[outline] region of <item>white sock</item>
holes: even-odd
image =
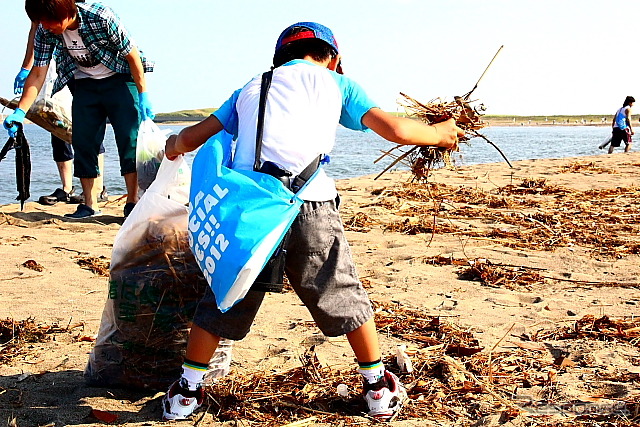
[[[358,371],[365,379],[367,383],[371,384],[375,383],[379,380],[384,376],[385,369],[384,364],[380,361],[370,364],[366,365],[362,364],[359,366]]]
[[[182,366],[183,371],[182,376],[187,382],[188,390],[192,391],[196,390],[198,386],[202,383],[207,369],[206,367],[194,366],[190,364],[184,363]]]

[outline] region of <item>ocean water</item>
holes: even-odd
[[[501,148],[510,161],[546,158],[557,158],[603,154],[597,147],[610,133],[610,127],[574,126],[550,126],[548,127],[494,127],[482,129],[481,133]],[[341,128],[338,131],[335,149],[330,155],[331,161],[327,168],[328,173],[336,179],[349,178],[381,172],[392,161],[389,156],[374,164],[383,151],[396,146],[373,133],[356,132]],[[31,201],[36,201],[39,196],[52,193],[60,184],[56,166],[52,159],[49,134],[37,126],[30,124],[25,126],[25,134],[30,144],[32,165],[31,186]],[[461,151],[455,155],[455,164],[464,165],[484,163],[503,162],[502,158],[496,149],[482,139],[476,138],[467,143],[461,145]],[[120,175],[117,152],[112,130],[109,126],[105,140],[105,182],[110,195],[119,195],[125,193],[124,181]],[[0,204],[14,203],[17,195],[15,176],[15,156],[12,150],[4,160],[0,161]],[[170,129],[176,133],[185,126],[159,125],[163,129]],[[80,188],[79,180],[74,178],[75,188]],[[192,160],[195,153],[190,153],[187,157],[188,162]]]

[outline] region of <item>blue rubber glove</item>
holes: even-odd
[[[147,92],[139,93],[139,106],[142,122],[148,118],[154,120],[155,116],[152,110],[152,106]]]
[[[24,68],[21,68],[20,72],[19,72],[14,81],[14,94],[18,94],[22,93],[25,81],[30,72],[31,71]]]
[[[26,114],[27,113],[18,107],[14,112],[14,113],[10,115],[5,119],[3,123],[3,127],[7,130],[10,137],[15,137],[18,130],[18,128],[14,123],[23,123]]]

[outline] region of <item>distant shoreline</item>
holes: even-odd
[[[486,115],[481,117],[488,127],[531,126],[584,126],[611,127],[612,116],[602,115],[564,116],[510,116],[504,115],[496,116]],[[200,114],[191,116],[183,114],[178,115],[171,113],[159,113],[154,120],[157,124],[188,126],[205,119],[209,115],[204,115]],[[0,119],[4,119],[5,115],[0,114]],[[31,123],[28,119],[24,123]],[[635,122],[635,119],[631,121]]]
[[[487,127],[543,127],[566,126],[581,126],[604,127],[611,127],[611,122],[582,122],[578,121],[568,122],[557,122],[550,121],[546,122],[542,121],[519,121],[515,122],[511,121],[499,120],[485,119],[484,122],[487,123]]]
[[[588,122],[584,123],[579,121],[559,122],[549,121],[515,121],[517,122],[501,119],[489,119],[483,118],[488,127],[533,127],[576,126],[611,127],[611,122]],[[202,118],[194,118],[188,120],[184,119],[178,120],[160,120],[156,119],[154,120],[157,124],[164,125],[189,126],[204,119]]]
[[[485,115],[480,118],[490,126],[600,126],[611,126],[612,115],[565,115],[543,116],[492,115]],[[201,121],[206,118],[209,114],[203,114],[201,109],[192,115],[188,112],[183,111],[176,113],[162,113],[157,115],[154,121],[160,124],[189,125]]]

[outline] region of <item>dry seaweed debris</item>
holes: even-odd
[[[543,341],[561,339],[602,339],[599,335],[586,333],[597,327],[600,334],[604,329],[618,338],[622,331],[625,338],[640,336],[640,320],[619,322],[583,318],[578,328],[539,331],[532,336],[522,336],[518,348],[495,350],[500,341],[489,351],[484,351],[471,331],[433,316],[426,316],[419,310],[408,309],[399,305],[374,302],[376,324],[380,331],[401,340],[413,367],[411,371],[401,369],[395,355],[385,355],[385,366],[397,374],[406,386],[408,397],[395,420],[423,419],[454,425],[466,425],[498,414],[504,423],[525,414],[528,425],[555,425],[548,415],[555,413],[566,419],[584,420],[589,419],[616,422],[626,415],[617,413],[589,413],[579,412],[581,402],[567,401],[557,391],[562,387],[557,374],[573,369],[574,365],[555,359]],[[209,409],[219,420],[250,419],[267,427],[305,421],[312,415],[319,422],[344,425],[361,424],[366,409],[360,394],[361,378],[354,370],[342,371],[321,365],[312,346],[300,358],[301,365],[287,371],[271,372],[252,372],[246,375],[233,372],[207,389]],[[638,379],[636,375],[615,378],[630,385]],[[349,393],[340,396],[336,390],[339,384],[345,384]],[[598,369],[584,363],[575,369],[582,371]],[[626,399],[627,408],[638,408],[632,397]]]
[[[453,233],[479,239],[487,239],[508,247],[548,251],[561,247],[581,246],[590,251],[592,256],[607,258],[620,258],[630,254],[640,254],[640,241],[636,238],[640,231],[640,187],[623,187],[582,191],[549,184],[546,179],[527,178],[518,184],[512,184],[486,191],[479,188],[460,187],[436,183],[410,183],[402,187],[386,189],[379,205],[391,210],[394,217],[381,225],[388,230],[408,234],[431,233]],[[474,225],[461,228],[452,221],[456,219],[477,220]],[[408,219],[397,219],[397,217],[411,217]]]
[[[469,261],[468,267],[459,273],[459,278],[463,280],[474,280],[482,282],[485,286],[494,287],[502,287],[513,290],[524,288],[530,290],[536,285],[542,285],[544,282],[544,277],[534,270],[523,266],[507,266],[493,263],[486,259],[478,259]]]
[[[593,161],[585,163],[577,162],[577,161],[560,167],[560,172],[563,173],[593,172],[598,173],[603,173],[616,174],[617,172],[615,169],[607,168],[597,164],[597,162]]]
[[[568,282],[578,286],[601,287],[636,288],[640,287],[640,283],[626,282],[603,282],[575,280],[550,276],[542,274],[546,269],[521,265],[512,265],[495,263],[483,258],[477,258],[472,260],[460,258],[448,257],[439,255],[431,257],[422,257],[424,263],[436,266],[455,266],[459,268],[458,275],[459,279],[480,281],[483,285],[491,287],[502,287],[513,290],[532,290],[535,286],[542,285],[547,281],[557,281]]]
[[[375,314],[375,320],[378,331],[382,334],[387,334],[418,345],[427,346],[441,345],[445,353],[451,355],[466,356],[474,354],[482,350],[472,332],[459,327],[454,324],[442,321],[439,316],[425,316],[422,311],[409,309],[396,305],[374,302]]]
[[[399,221],[391,222],[385,226],[385,230],[390,231],[397,232],[408,235],[414,235],[428,233],[434,234],[435,233],[449,233],[458,232],[459,230],[456,226],[442,222],[440,223],[434,220],[434,218],[430,218],[423,216],[419,216],[415,221],[409,218]]]
[[[281,425],[306,418],[310,414],[316,415],[325,422],[336,421],[343,416],[360,415],[366,410],[359,396],[354,394],[347,398],[339,397],[335,391],[337,384],[344,383],[353,391],[360,387],[360,378],[354,373],[344,374],[320,364],[315,354],[315,347],[311,346],[301,357],[301,366],[282,372],[268,373],[261,371],[253,372],[246,375],[232,375],[222,378],[206,390],[212,401],[211,408],[220,421],[243,419],[249,419],[262,425],[269,426]]]
[[[352,216],[344,221],[344,227],[346,231],[350,231],[361,232],[365,233],[370,231],[372,227],[376,222],[363,212],[358,212]]]
[[[453,265],[459,268],[458,275],[460,280],[480,281],[483,285],[491,287],[502,287],[513,290],[520,290],[523,288],[530,290],[537,285],[542,285],[546,277],[539,274],[541,269],[523,266],[494,263],[484,258],[477,258],[471,260],[438,255],[431,257],[427,257],[423,259],[423,263],[439,266]]]
[[[567,326],[563,326],[552,330],[539,331],[531,336],[531,341],[557,340],[576,339],[587,338],[603,341],[614,341],[627,342],[640,347],[640,318],[636,317],[631,317],[619,319],[613,319],[606,315],[598,317],[591,315],[587,315]]]
[[[0,363],[6,363],[12,359],[28,352],[27,344],[48,341],[50,334],[69,331],[70,327],[62,328],[57,324],[51,325],[41,325],[36,323],[34,318],[30,317],[24,320],[17,321],[10,318],[0,319]]]
[[[87,269],[100,276],[109,277],[109,260],[105,256],[95,257],[82,257],[77,259],[77,264],[84,269]]]
[[[241,375],[234,373],[221,379],[207,390],[211,403],[210,410],[222,421],[241,418],[254,420],[262,425],[273,426],[304,419],[310,415],[316,416],[321,422],[340,423],[344,425],[363,423],[350,417],[364,416],[366,409],[361,394],[361,377],[354,370],[342,371],[321,365],[312,346],[301,357],[301,365],[285,372],[266,373],[262,371]],[[437,317],[424,316],[422,312],[390,304],[375,303],[375,320],[381,332],[397,337],[414,344],[407,351],[415,361],[416,369],[411,373],[401,373],[393,355],[385,357],[385,365],[402,377],[403,382],[409,385],[409,399],[398,416],[397,420],[426,417],[448,419],[454,418],[464,405],[461,401],[456,403],[456,410],[443,407],[440,401],[452,401],[463,398],[463,394],[480,388],[458,382],[463,376],[454,358],[465,358],[482,350],[471,332],[442,321]],[[336,387],[340,384],[345,384],[349,391],[347,396],[337,395]],[[444,409],[442,414],[432,412],[436,408]]]

